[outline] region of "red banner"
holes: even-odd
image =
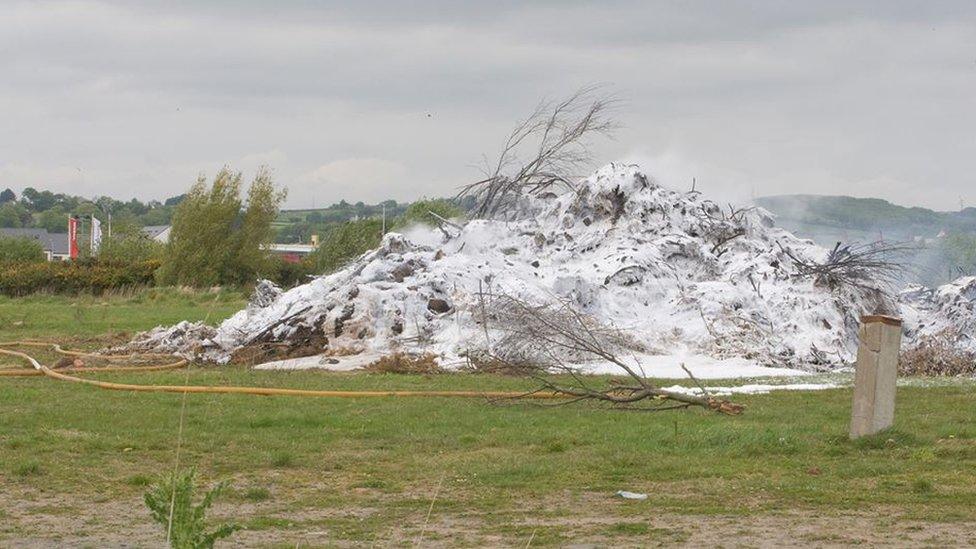
[[[69,250],[69,257],[72,259],[77,259],[79,255],[79,249],[77,240],[78,224],[78,219],[74,217],[69,217],[68,228]]]

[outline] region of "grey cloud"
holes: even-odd
[[[976,112],[970,99],[976,86],[976,9],[968,2],[525,2],[87,2],[15,4],[0,14],[0,111],[6,127],[0,134],[0,186],[38,186],[67,191],[161,197],[178,192],[202,171],[211,173],[224,164],[252,169],[255,159],[268,158],[296,206],[333,201],[448,193],[477,174],[470,166],[494,149],[511,124],[541,98],[565,94],[581,84],[605,82],[625,100],[621,113],[625,127],[617,140],[596,146],[603,162],[626,157],[669,158],[667,172],[705,174],[717,193],[730,196],[787,192],[868,193],[899,201],[952,209],[973,185],[968,165],[976,150],[973,134]],[[399,170],[379,169],[361,185],[334,185],[337,166],[399,166]],[[330,173],[329,184],[308,175]]]

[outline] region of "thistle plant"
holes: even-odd
[[[162,526],[166,532],[169,546],[174,549],[211,549],[217,540],[228,537],[242,527],[235,524],[221,524],[210,532],[206,532],[206,514],[212,504],[227,486],[227,482],[221,482],[213,486],[197,505],[193,503],[196,487],[196,471],[191,468],[177,471],[153,484],[145,494],[144,498],[153,520]]]

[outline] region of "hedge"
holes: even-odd
[[[70,294],[87,293],[99,294],[108,290],[153,285],[154,275],[161,263],[157,260],[126,263],[114,262],[100,262],[96,260],[79,261],[32,263],[12,263],[0,265],[0,294],[11,296],[21,296],[39,292]]]

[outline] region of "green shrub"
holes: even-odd
[[[28,263],[12,263],[0,265],[0,294],[11,296],[21,296],[41,292],[68,294],[86,293],[99,294],[109,290],[145,286],[153,284],[155,271],[159,268],[159,261],[146,261],[130,263],[107,262],[95,260],[83,261]]]
[[[161,243],[153,240],[139,233],[118,234],[104,239],[98,252],[98,259],[103,262],[124,263],[144,262],[154,260],[161,260],[165,246]]]
[[[367,251],[378,247],[382,239],[382,221],[378,219],[366,219],[344,223],[329,230],[318,249],[309,256],[306,260],[315,273],[327,274],[335,271]]]
[[[290,288],[306,282],[309,275],[313,274],[313,270],[307,261],[299,263],[292,263],[276,257],[275,259],[275,273],[271,278],[275,283],[284,288]]]
[[[41,262],[45,260],[44,250],[41,244],[37,240],[26,237],[0,237],[0,263]]]
[[[205,515],[214,501],[228,485],[224,482],[219,483],[210,489],[198,504],[193,503],[195,491],[195,470],[188,469],[163,478],[155,484],[145,493],[144,500],[154,521],[161,525],[167,533],[168,540],[172,549],[199,549],[212,548],[217,540],[228,537],[242,527],[234,524],[222,524],[210,533],[205,532],[206,526]]]
[[[429,213],[432,212],[445,219],[460,218],[463,214],[462,210],[450,200],[444,199],[421,199],[411,204],[405,212],[394,222],[393,230],[398,230],[418,223],[433,226],[437,225],[436,218]]]

